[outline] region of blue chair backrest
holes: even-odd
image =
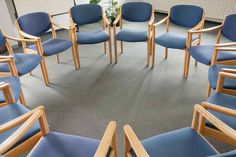
[[[222,29],[221,32],[225,37],[234,42],[236,42],[236,14],[230,14],[232,15],[228,15],[226,18]]]
[[[77,24],[78,25],[83,25],[88,24],[95,23],[101,20],[102,20],[102,10],[100,5],[92,4],[83,4],[81,5],[77,5],[71,8],[71,14],[73,22]]]
[[[4,46],[5,44],[5,39],[1,31],[0,32],[0,48]]]
[[[48,14],[44,12],[37,12],[33,13],[30,13],[22,16],[17,19],[18,23],[21,30],[31,35],[38,36],[39,36],[47,32],[51,27],[51,22]]]
[[[175,5],[177,6],[173,6],[170,11],[170,22],[171,22],[177,25],[184,27],[193,27],[197,25],[202,19],[202,17],[204,13],[204,11],[201,7],[192,5]]]
[[[122,5],[122,18],[125,20],[133,22],[144,22],[150,20],[152,13],[152,5],[148,3],[144,2],[129,2]]]

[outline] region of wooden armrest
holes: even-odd
[[[128,141],[130,144],[135,153],[138,157],[149,157],[148,153],[146,151],[142,145],[140,141],[132,129],[129,125],[125,125],[124,127],[124,131],[126,138],[127,136]]]
[[[7,56],[0,56],[0,62],[3,60],[12,60],[13,58],[13,56],[9,55]]]
[[[232,116],[232,117],[236,117],[236,110],[228,108],[213,104],[207,102],[203,102],[202,105],[206,110],[211,110],[221,113]]]
[[[219,76],[224,77],[226,77],[236,79],[236,74],[232,73],[224,72],[219,72]]]
[[[6,38],[12,40],[20,42],[29,42],[34,43],[38,41],[39,40],[33,39],[23,39],[9,36],[5,35]]]
[[[110,26],[111,24],[109,20],[107,19],[106,15],[103,15],[103,18],[106,25]]]
[[[209,28],[198,30],[190,30],[187,32],[194,33],[200,33],[209,32],[215,30],[221,29],[222,27],[222,25],[218,25],[220,26],[217,26]]]
[[[222,52],[227,51],[235,52],[236,51],[236,47],[215,47],[215,49],[219,51],[224,51]]]
[[[7,104],[11,104],[15,103],[15,100],[13,95],[12,92],[11,87],[10,89],[10,84],[3,82],[1,82],[0,85],[0,90],[4,91],[3,92],[3,96],[4,94],[5,101]]]
[[[22,36],[26,38],[33,39],[37,40],[40,39],[40,38],[29,34],[24,32],[20,30],[19,31],[19,32]]]
[[[227,43],[215,44],[215,47],[225,47],[232,46],[236,46],[236,42],[231,42],[233,43]]]
[[[232,73],[236,74],[236,69],[224,68],[223,67],[221,71],[225,72]]]
[[[95,154],[94,157],[106,157],[110,147],[111,147],[113,139],[114,139],[114,136],[116,136],[116,122],[112,121],[108,124],[108,126],[103,136],[101,141]]]
[[[154,13],[153,11],[150,19],[148,23],[149,27],[151,25],[153,25],[155,17],[154,19]]]
[[[113,23],[113,27],[117,25],[116,24],[120,21],[118,20],[121,20],[121,14],[119,14]]]
[[[196,112],[200,114],[200,116],[202,116],[212,124],[218,129],[222,132],[227,136],[231,138],[236,141],[236,131],[227,125],[212,114],[206,110],[203,106],[197,104],[197,105],[194,106],[194,112]]]
[[[53,21],[51,21],[52,24],[57,27],[62,29],[69,30],[70,30],[70,26],[67,27]]]
[[[156,27],[162,24],[168,20],[169,18],[169,16],[166,17],[160,21],[154,24],[154,27]]]
[[[196,26],[189,30],[192,31],[201,29],[204,25],[205,20],[204,22],[204,20],[201,20]]]
[[[3,142],[0,145],[0,154],[4,154],[7,151],[19,141],[29,130],[39,118],[43,116],[44,112],[43,110],[39,109],[37,110],[36,111],[32,113],[30,117],[25,117],[24,120],[22,118],[22,122],[24,122],[16,131]]]

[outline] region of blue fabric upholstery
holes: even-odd
[[[141,142],[143,146],[149,155],[151,157],[158,157],[156,156],[163,157],[204,157],[217,154],[213,148],[208,144],[206,140],[202,138],[202,136],[197,133],[197,132],[190,128],[183,128],[178,130],[166,133],[149,138],[142,141]],[[133,151],[132,152],[132,156],[136,156]]]
[[[51,23],[50,21],[49,14],[48,14],[44,12],[34,12],[36,13],[31,13],[23,15],[24,16],[19,17],[17,21],[18,21],[20,29],[25,32],[31,35],[38,36],[42,35],[43,34],[48,31],[51,27]]]
[[[10,104],[1,108],[0,109],[0,125],[1,125],[14,119],[30,111],[30,110],[25,107],[24,105],[18,104]],[[34,135],[40,131],[40,128],[38,122],[34,124],[28,132],[24,135],[22,139],[17,142],[16,145],[18,145]],[[4,141],[11,135],[20,127],[18,126],[6,132],[0,134],[0,143],[2,143]]]
[[[2,82],[9,83],[11,88],[11,90],[15,99],[16,103],[18,100],[20,95],[21,87],[19,78],[14,76],[11,76],[7,77],[0,77],[0,82]],[[1,103],[5,102],[5,98],[2,91],[0,93],[0,103]]]
[[[101,20],[102,20],[102,12],[101,7],[100,5],[92,4],[83,4],[81,5],[77,5],[71,8],[71,15],[74,23],[75,23],[80,26],[81,25],[89,24],[97,22]]]
[[[152,12],[152,5],[148,3],[144,2],[129,2],[122,5],[122,18],[125,20],[133,22],[144,22],[150,20]]]
[[[44,156],[51,157],[93,157],[97,149],[100,142],[101,141],[89,138],[82,137],[70,135],[55,132],[51,132],[45,136],[39,143],[36,148],[32,151],[31,157],[40,157]]]
[[[43,51],[45,56],[50,56],[56,54],[57,54],[66,50],[72,46],[72,42],[66,39],[56,38],[52,38],[47,40],[42,43]],[[31,45],[27,47],[31,49],[32,49],[36,51],[37,51],[37,49],[36,45]]]
[[[180,26],[187,27],[193,27],[195,26],[201,21],[204,11],[201,7],[192,5],[176,5],[171,8],[170,15],[170,21],[175,24]]]
[[[186,43],[187,37],[186,35],[182,35],[170,32],[166,32],[168,33],[165,33],[161,35],[156,37],[155,39],[155,43],[156,43],[163,46],[168,48],[181,49],[185,49],[186,47]],[[193,36],[192,41],[193,39],[193,41],[197,39],[197,36]]]
[[[236,96],[228,95],[229,94],[217,93],[213,93],[207,100],[207,102],[221,106],[232,109],[236,110]],[[234,129],[236,129],[236,118],[228,115],[217,112],[210,110],[208,111],[210,112],[222,121]],[[206,122],[206,125],[210,127],[215,128],[213,125],[208,122]]]
[[[146,30],[136,29],[121,29],[117,34],[117,40],[129,42],[138,42],[147,41],[148,37],[147,31]]]
[[[234,42],[236,42],[236,28],[235,30],[236,24],[236,14],[233,14],[226,17],[222,30],[221,31],[221,32],[225,37]]]
[[[208,79],[210,84],[213,89],[216,89],[218,78],[218,76],[219,72],[223,69],[221,68],[225,68],[236,69],[236,66],[219,65],[218,65],[214,65],[210,67],[209,70],[208,75]],[[231,89],[236,89],[236,79],[229,78],[225,78],[224,83],[224,88]]]
[[[210,65],[211,63],[212,55],[214,51],[214,46],[212,45],[201,45],[199,46],[193,46],[189,48],[189,52],[192,57],[199,62],[203,64]],[[230,52],[220,52],[219,51],[217,60],[219,61],[232,60],[236,59],[236,53]]]
[[[232,150],[232,151],[220,154],[209,156],[207,157],[235,157],[236,155],[236,150]]]
[[[100,29],[99,30],[87,32],[78,32],[77,35],[77,42],[80,44],[93,44],[100,43],[106,41],[110,40],[109,39],[109,36],[104,30]]]
[[[5,44],[5,38],[0,30],[0,48],[4,46]]]
[[[33,54],[29,54],[19,53],[21,54],[17,53],[19,54],[13,54],[14,61],[16,65],[17,70],[19,74],[20,75],[24,75],[30,72],[37,67],[42,59],[43,58],[39,55]],[[0,63],[0,71],[3,72],[9,72],[9,68],[7,63]]]

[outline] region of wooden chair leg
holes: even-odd
[[[42,60],[40,63],[41,68],[44,80],[46,86],[50,85],[49,84],[49,81],[48,74],[45,61],[44,56]]]
[[[72,53],[75,67],[75,68],[77,71],[80,67],[79,63],[78,52],[76,50],[75,46],[77,45],[73,44],[72,47]]]
[[[24,96],[22,89],[20,91],[20,98],[19,96],[20,103],[26,106],[26,102]]]
[[[168,57],[168,48],[165,48],[165,59],[169,58]]]
[[[190,60],[190,55],[187,49],[185,51],[185,55],[184,68],[184,78],[187,79],[188,77],[189,68]]]
[[[149,66],[150,60],[150,40],[148,40],[147,43],[147,66]]]
[[[196,67],[198,63],[196,59],[195,61],[195,65]]]
[[[208,82],[206,94],[206,98],[208,98],[210,96],[211,92],[211,87],[209,82]]]
[[[57,63],[60,63],[59,56],[59,54],[55,55],[57,56]]]
[[[31,76],[33,76],[31,71],[29,74]]]
[[[123,54],[123,43],[124,42],[120,41],[121,50],[121,54]]]
[[[115,63],[116,65],[118,60],[117,55],[117,41],[115,37],[114,38],[114,53],[115,59]]]
[[[110,60],[110,64],[112,64],[112,48],[111,39],[110,37],[108,42],[109,46],[109,54]]]
[[[106,54],[106,43],[105,41],[103,45],[104,49],[104,54]]]
[[[152,42],[152,68],[154,68],[155,60],[155,43]]]

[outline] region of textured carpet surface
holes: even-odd
[[[200,64],[194,67],[194,60],[191,58],[189,77],[187,80],[183,79],[184,51],[170,49],[168,59],[164,59],[164,48],[156,45],[156,59],[155,68],[146,67],[146,43],[124,43],[124,53],[118,55],[118,64],[109,64],[109,55],[104,53],[102,48],[103,44],[89,45],[83,45],[79,47],[80,55],[81,69],[76,71],[73,63],[71,50],[66,51],[60,55],[60,64],[56,63],[56,56],[48,57],[46,60],[50,81],[51,83],[49,87],[45,87],[42,77],[40,67],[33,71],[33,76],[28,75],[21,78],[22,86],[28,106],[32,109],[40,105],[44,105],[51,130],[72,134],[100,139],[102,136],[109,121],[113,120],[117,122],[118,126],[118,134],[119,154],[123,157],[123,124],[130,124],[137,134],[140,139],[142,139],[161,133],[173,130],[191,125],[193,105],[201,102],[205,100],[205,93],[207,85],[207,75],[208,67]],[[215,43],[216,32],[204,34],[202,43]],[[145,28],[145,23],[125,23],[124,27],[139,28]],[[186,34],[186,30],[173,25],[171,25],[171,31],[183,34]],[[231,149],[231,147],[215,142],[214,143],[220,151],[225,151]],[[99,25],[88,25],[80,28],[81,31],[88,31],[99,27]],[[165,30],[165,25],[161,25],[157,30],[157,34],[162,34]],[[68,37],[68,33],[60,30],[57,34],[61,37]],[[157,14],[157,21],[162,19],[163,15]],[[216,25],[207,23],[205,27]]]

